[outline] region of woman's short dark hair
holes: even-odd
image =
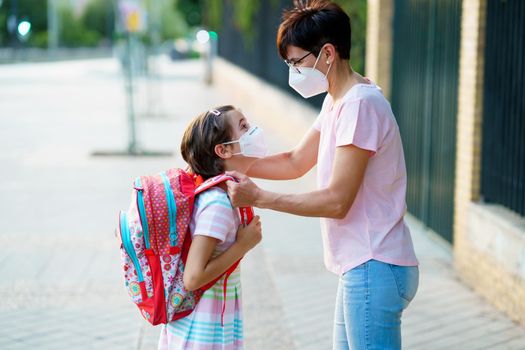
[[[224,161],[216,154],[214,149],[216,145],[231,141],[232,133],[230,123],[227,117],[227,112],[236,109],[230,105],[217,107],[198,116],[190,122],[184,133],[181,144],[181,154],[193,173],[200,175],[205,179],[218,175],[224,171]]]
[[[351,31],[350,18],[340,6],[327,0],[308,0],[302,1],[294,0],[294,8],[283,13],[283,18],[278,30],[277,37],[277,46],[279,54],[283,59],[287,59],[287,50],[288,46],[295,46],[318,55],[323,45],[327,43],[334,45],[341,59],[349,59],[351,47]]]

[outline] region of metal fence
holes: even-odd
[[[37,48],[21,48],[17,49],[7,48],[0,48],[0,64],[22,62],[33,62],[52,61],[63,60],[86,59],[111,57],[114,53],[113,48],[109,47],[101,47],[97,48],[59,48],[52,50]]]
[[[484,202],[497,203],[525,216],[525,1],[519,0],[488,0],[486,31],[483,128],[482,143],[482,170],[481,191]]]
[[[394,5],[394,37],[392,79],[392,108],[399,124],[404,146],[407,167],[408,181],[407,198],[408,210],[451,243],[454,207],[454,192],[457,96],[460,30],[461,0],[395,0]]]

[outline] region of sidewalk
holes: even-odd
[[[160,158],[91,157],[92,151],[123,150],[127,143],[126,102],[117,62],[104,59],[86,61],[0,66],[0,140],[1,188],[0,217],[3,227],[0,238],[0,349],[155,349],[159,328],[147,325],[130,301],[122,284],[118,246],[113,235],[118,209],[128,207],[131,180],[140,174],[157,172],[168,167],[183,165],[177,153],[182,132],[192,117],[213,106],[232,103],[222,93],[201,83],[201,62],[168,63],[163,66],[164,78],[146,93],[147,84],[139,84],[140,99],[137,107],[140,113],[147,104],[155,105],[162,115],[142,117],[139,122],[139,140],[147,150],[173,150],[175,157]],[[330,349],[332,320],[337,278],[324,270],[318,220],[259,210],[263,223],[264,240],[243,262],[243,285],[246,349]],[[405,349],[525,349],[525,330],[515,325],[458,282],[453,271],[450,250],[432,239],[428,233],[409,217],[417,252],[421,262],[421,282],[418,294],[406,313],[403,330]],[[278,191],[296,192],[315,188],[314,176],[312,172],[302,179],[289,182],[260,181],[261,186]],[[291,147],[283,136],[270,131],[268,138],[271,150],[276,151]],[[250,106],[239,106],[248,113]],[[254,125],[259,122],[249,115]]]

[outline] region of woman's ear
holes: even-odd
[[[228,159],[232,157],[232,155],[231,146],[229,145],[219,144],[214,147],[214,151],[216,155],[223,159]]]
[[[321,58],[321,60],[325,61],[326,65],[328,65],[333,64],[333,63],[336,58],[336,51],[335,46],[329,43],[327,43],[324,47],[322,51],[323,55]]]

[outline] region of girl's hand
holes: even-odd
[[[262,229],[260,219],[258,215],[253,217],[252,221],[246,226],[241,225],[238,229],[236,239],[236,243],[241,246],[244,251],[246,252],[250,250],[254,247],[261,241],[262,237]]]

